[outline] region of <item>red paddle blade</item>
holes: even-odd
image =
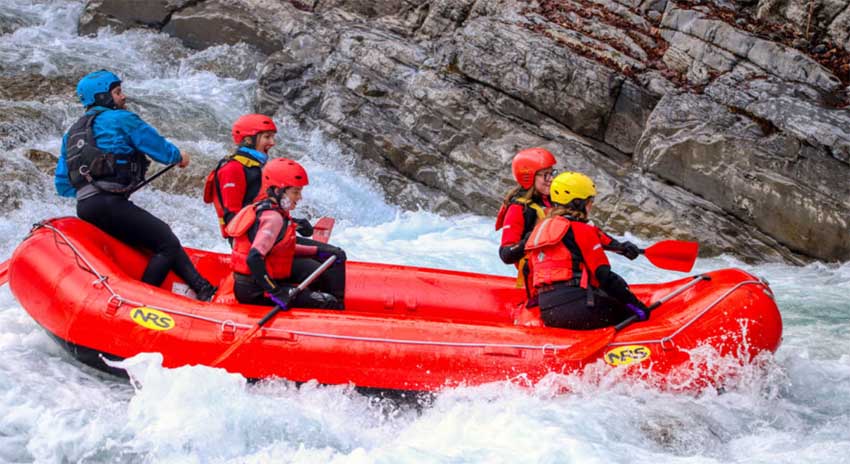
[[[660,268],[683,272],[690,272],[697,258],[699,246],[697,242],[670,240],[666,240],[657,243],[644,250],[644,254],[651,263]]]
[[[316,223],[313,227],[313,234],[311,239],[324,243],[328,243],[335,223],[335,219],[330,217],[321,217]]]
[[[4,285],[8,282],[9,276],[9,260],[7,260],[0,264],[0,286]]]

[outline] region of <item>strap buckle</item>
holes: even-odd
[[[224,342],[232,342],[235,338],[236,329],[236,325],[234,321],[230,320],[226,320],[221,323],[220,327],[220,331],[219,338]]]

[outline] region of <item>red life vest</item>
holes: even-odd
[[[245,186],[245,194],[241,201],[241,208],[247,206],[253,203],[259,192],[261,181],[262,163],[249,156],[241,154],[235,154],[226,157],[219,161],[215,169],[209,173],[205,181],[204,192],[204,198],[205,203],[213,203],[218,217],[222,235],[226,237],[225,230],[227,223],[225,217],[238,213],[238,211],[230,211],[223,206],[224,200],[218,174],[220,169],[230,162],[234,161],[240,164],[243,170]]]
[[[266,273],[273,279],[285,279],[291,275],[296,243],[295,233],[297,226],[290,218],[288,212],[278,207],[269,200],[264,200],[256,204],[245,207],[232,219],[225,229],[225,234],[234,238],[233,248],[231,256],[231,266],[234,272],[249,275],[251,274],[247,261],[252,244],[259,227],[259,217],[265,211],[272,210],[282,215],[284,219],[284,225],[277,237],[274,245],[265,257]]]
[[[595,281],[588,273],[580,255],[576,255],[564,244],[563,239],[571,227],[572,222],[563,216],[545,219],[534,228],[526,244],[526,257],[530,267],[532,284],[536,288],[558,282],[575,281],[583,288],[588,288],[588,279]]]

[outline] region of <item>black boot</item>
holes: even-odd
[[[210,301],[215,294],[217,288],[211,285],[197,270],[194,266],[183,248],[181,248],[177,254],[174,265],[175,273],[183,279],[196,294],[196,299],[203,301]]]
[[[199,290],[195,290],[197,296],[196,297],[197,300],[207,302],[211,301],[215,295],[217,288],[206,282],[204,286]]]

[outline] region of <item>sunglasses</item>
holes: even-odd
[[[552,170],[544,171],[540,171],[535,175],[541,177],[545,180],[552,180],[557,174],[557,170],[555,169],[550,169]]]

